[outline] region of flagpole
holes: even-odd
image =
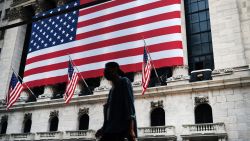
[[[157,78],[160,83],[161,85],[163,81],[159,76],[155,68],[153,61],[147,47],[146,42],[143,36],[144,46],[150,59],[151,60],[152,60],[151,62],[155,73]]]
[[[31,94],[37,98],[38,98],[28,86],[23,80],[14,70],[12,66],[11,67],[12,69],[15,74],[16,75],[22,80],[22,84],[26,84],[25,85],[31,93]]]
[[[68,53],[68,55],[70,59],[70,60],[75,67],[78,72],[80,75],[80,76],[84,83],[87,87],[87,88],[92,95],[93,92],[91,90],[83,77],[77,67],[74,63],[70,55]]]

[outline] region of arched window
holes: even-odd
[[[164,126],[165,124],[165,112],[163,108],[155,108],[151,113],[151,126]]]
[[[53,116],[55,117],[51,117],[50,122],[50,130],[48,131],[57,131],[58,130],[58,126],[59,120],[57,116]]]
[[[195,122],[196,124],[201,123],[213,123],[212,109],[210,105],[208,104],[202,104],[198,105],[195,109]]]
[[[0,134],[6,134],[8,123],[7,121],[3,121],[1,124],[1,133]]]
[[[89,118],[88,114],[84,114],[80,116],[79,119],[79,130],[88,130],[89,126]]]
[[[27,119],[24,123],[24,128],[23,132],[26,133],[30,133],[31,127],[32,122],[31,119]]]

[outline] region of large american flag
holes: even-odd
[[[18,79],[16,75],[13,73],[11,78],[10,83],[8,94],[7,93],[6,100],[7,110],[15,103],[20,96],[21,93],[23,89],[23,85],[21,83]]]
[[[148,50],[150,51],[152,59],[156,68],[168,66],[175,66],[183,64],[183,56],[181,32],[181,9],[180,0],[112,0],[98,5],[49,18],[33,23],[28,55],[25,68],[24,81],[31,87],[35,86],[52,84],[67,81],[68,55],[70,55],[84,78],[98,77],[103,75],[103,70],[106,62],[115,61],[119,63],[125,72],[134,72],[141,71],[143,48],[144,44],[142,37],[147,40]],[[40,14],[36,17],[42,16],[79,5],[84,3],[84,0],[81,0]]]
[[[79,80],[78,74],[71,60],[69,60],[68,63],[68,82],[64,96],[65,103],[69,103],[69,102],[73,96],[74,94],[75,89],[77,84],[78,78]]]

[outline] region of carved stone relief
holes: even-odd
[[[205,96],[201,97],[195,97],[195,104],[196,106],[200,104],[209,103],[209,99],[208,96]]]
[[[164,107],[163,104],[163,100],[161,100],[157,102],[153,102],[152,100],[151,105],[151,109],[159,108],[163,108]]]
[[[89,108],[80,108],[79,111],[78,115],[80,116],[85,114],[89,114]]]

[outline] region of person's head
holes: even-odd
[[[120,68],[119,64],[115,62],[109,62],[105,64],[104,75],[104,76],[106,79],[111,81],[116,79],[120,76],[124,76],[124,73]]]

